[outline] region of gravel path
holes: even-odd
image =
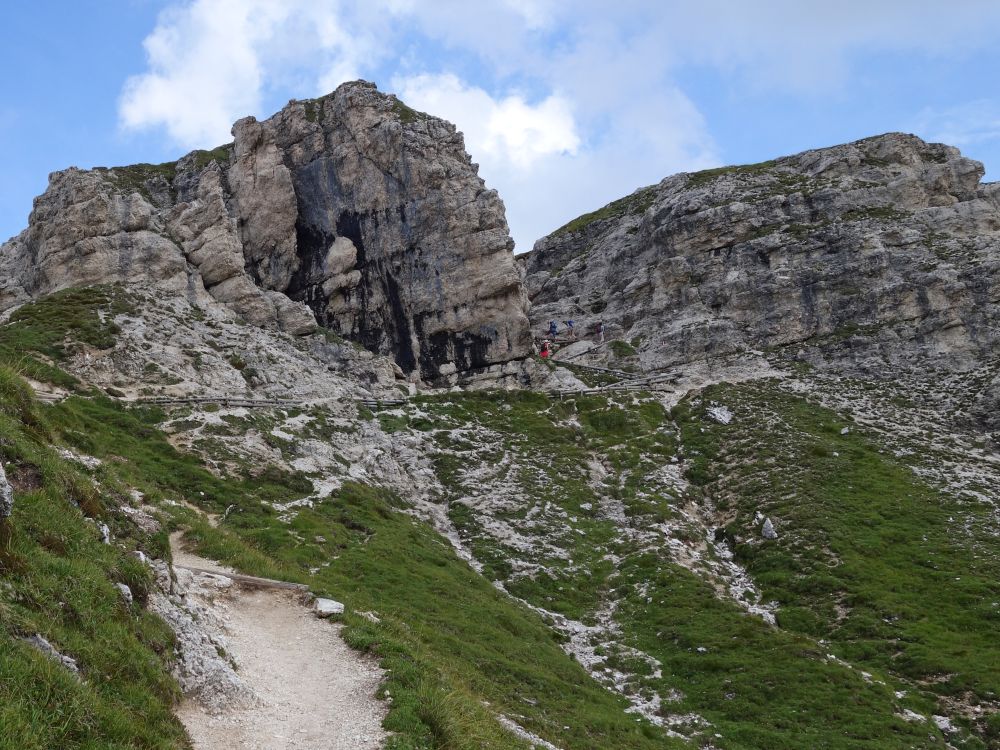
[[[212,715],[194,700],[186,699],[177,713],[191,736],[195,750],[353,750],[382,748],[387,735],[380,726],[388,706],[374,696],[383,674],[375,662],[350,649],[340,637],[340,625],[317,619],[294,592],[232,589],[232,593],[201,603],[209,607],[223,625],[223,634],[229,645],[228,654],[236,663],[238,672],[257,696],[256,705]],[[175,548],[177,564],[224,570],[215,564]]]

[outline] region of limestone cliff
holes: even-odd
[[[1000,184],[981,184],[983,165],[962,156],[957,149],[901,134],[890,134],[753,165],[676,175],[573,222],[539,241],[525,261],[534,329],[540,332],[550,319],[576,319],[578,331],[603,320],[608,338],[623,338],[635,346],[644,367],[657,368],[756,349],[780,348],[815,364],[833,364],[876,373],[887,364],[944,363],[950,368],[976,365],[1000,349]]]
[[[429,378],[520,358],[530,351],[522,273],[514,259],[502,201],[486,188],[464,148],[463,138],[450,123],[414,111],[369,83],[353,82],[318,100],[293,101],[264,123],[248,117],[235,123],[233,143],[210,152],[197,151],[174,163],[83,171],[73,168],[52,174],[47,192],[36,200],[27,230],[0,249],[0,309],[70,286],[116,282],[152,282],[168,293],[227,305],[251,324],[275,324],[292,333],[308,333],[319,323],[396,360],[403,370]]]

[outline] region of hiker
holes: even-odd
[[[604,341],[604,330],[603,321],[598,321],[596,325],[596,337],[597,343],[602,344]]]
[[[574,320],[569,320],[567,321],[563,321],[566,328],[566,332],[567,338],[575,339]]]
[[[549,324],[549,328],[548,332],[550,337],[555,338],[558,332],[558,326],[556,321],[552,320]]]
[[[549,341],[546,340],[542,342],[540,353],[540,357],[545,359],[549,358],[551,354]]]

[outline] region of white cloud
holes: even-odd
[[[861,52],[918,52],[922,55],[970,56],[990,42],[1000,18],[1000,5],[991,0],[966,0],[948,5],[932,0],[842,0],[834,5],[787,0],[738,3],[731,0],[615,0],[577,0],[572,4],[549,0],[213,0],[186,0],[164,13],[146,43],[148,71],[127,80],[120,104],[120,120],[126,129],[163,128],[172,140],[187,147],[211,146],[228,139],[232,120],[293,97],[319,95],[356,76],[388,81],[411,106],[454,121],[465,134],[467,147],[488,183],[499,190],[508,207],[508,219],[520,250],[566,220],[673,172],[717,165],[719,156],[703,115],[678,82],[681,69],[704,67],[721,74],[738,92],[762,88],[800,96],[823,96],[846,90]],[[938,115],[934,127],[946,141],[992,138],[994,120],[980,116],[976,127],[960,130],[962,114]]]
[[[580,144],[569,102],[557,95],[551,95],[533,106],[516,93],[495,100],[483,89],[465,84],[452,74],[442,74],[393,79],[393,87],[409,105],[456,123],[465,135],[467,149],[479,159],[495,162],[508,162],[521,171],[531,169],[542,158],[551,154],[576,154]]]
[[[239,117],[259,112],[264,94],[271,89],[283,89],[297,96],[326,93],[343,81],[359,77],[381,54],[376,40],[401,0],[371,0],[363,4],[343,4],[338,0],[195,0],[166,9],[159,17],[156,29],[144,40],[149,70],[126,80],[119,105],[120,124],[128,131],[163,127],[172,141],[186,148],[210,146],[229,140],[232,122]]]
[[[520,15],[530,29],[544,28],[552,22],[556,6],[553,0],[503,0],[502,4]]]
[[[125,84],[120,104],[120,119],[126,129],[137,129],[163,125],[173,140],[186,146],[217,144],[227,140],[234,111],[253,112],[259,105],[262,74],[256,48],[283,18],[282,3],[265,0],[198,0],[189,6],[167,10],[161,16],[157,27],[144,43],[150,67],[149,72],[129,78]]]
[[[924,109],[918,116],[913,126],[915,132],[928,140],[941,142],[961,147],[973,146],[990,141],[1000,140],[1000,102],[983,99],[965,103],[946,109]]]

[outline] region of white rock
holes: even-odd
[[[713,404],[707,410],[707,415],[722,425],[729,424],[733,418],[733,414],[725,405]]]
[[[119,591],[124,601],[129,605],[133,604],[134,599],[133,595],[131,591],[130,587],[125,584],[121,583],[116,583],[115,586]]]
[[[98,458],[78,453],[70,449],[61,447],[56,450],[62,458],[75,462],[82,465],[86,468],[92,470],[97,468],[102,465],[102,461]]]
[[[778,535],[770,518],[765,518],[761,531],[763,538],[770,540],[777,539]]]
[[[344,614],[345,608],[343,604],[334,600],[322,598],[317,598],[313,606],[314,613],[319,617],[324,618]]]
[[[74,673],[79,673],[79,667],[74,659],[61,653],[48,641],[40,634],[36,633],[35,635],[22,639],[26,642],[33,646],[47,656],[52,659],[59,662],[68,669]]]
[[[7,518],[11,514],[13,506],[13,490],[7,479],[4,471],[2,465],[0,465],[0,520]]]
[[[949,718],[938,715],[933,715],[932,720],[939,730],[946,733],[953,733],[959,731],[951,722]]]

